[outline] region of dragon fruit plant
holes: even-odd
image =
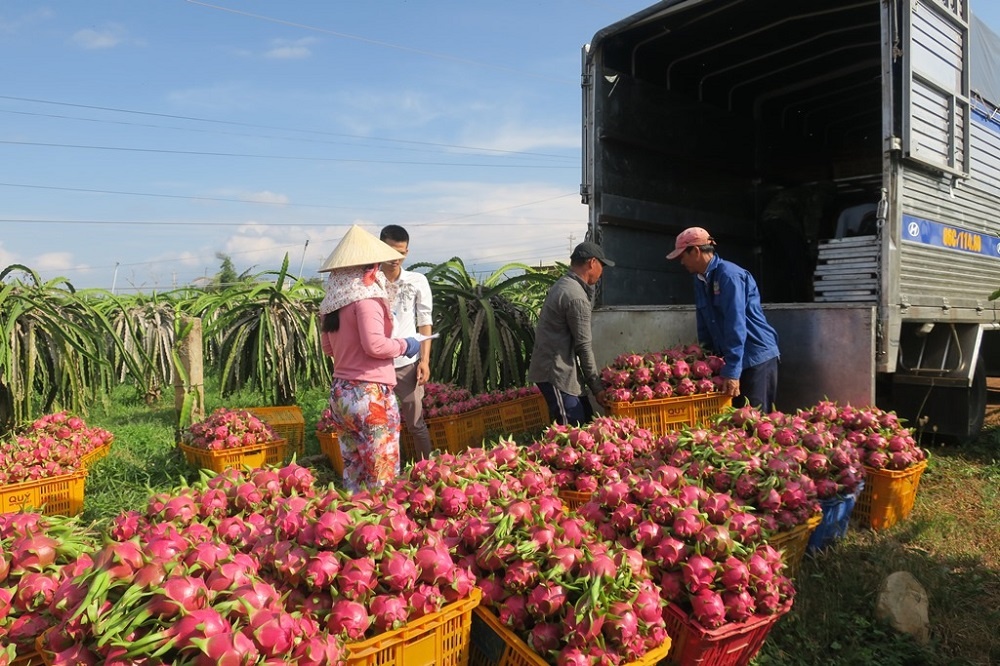
[[[608,366],[601,370],[601,377],[608,399],[613,402],[632,402],[716,392],[721,388],[723,381],[719,374],[725,363],[721,357],[709,354],[698,345],[692,344],[644,354],[632,353],[621,354]]]
[[[219,450],[260,445],[277,439],[277,435],[267,423],[247,410],[234,410],[219,408],[203,421],[192,424],[184,434],[185,443],[193,447],[211,450]]]

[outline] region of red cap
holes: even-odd
[[[698,227],[690,227],[681,232],[676,238],[675,245],[675,249],[666,256],[667,260],[672,260],[678,257],[689,247],[699,247],[705,245],[714,245],[715,241],[705,229]]]

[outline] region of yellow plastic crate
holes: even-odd
[[[908,469],[898,471],[879,469],[865,466],[865,485],[856,503],[851,517],[852,521],[875,530],[886,529],[909,516],[913,508],[920,479],[927,465],[925,460]]]
[[[610,402],[607,410],[610,416],[633,418],[640,427],[648,429],[656,435],[661,436],[685,426],[691,426],[705,422],[717,415],[732,403],[732,397],[719,393],[710,393],[634,402]]]
[[[570,510],[578,510],[581,506],[589,501],[594,494],[590,492],[586,492],[560,489],[558,492],[559,497]]]
[[[480,409],[483,417],[485,433],[492,434],[510,435],[523,433],[540,431],[549,425],[549,413],[544,397],[540,392],[529,396],[485,406]]]
[[[89,468],[97,462],[107,456],[110,451],[112,441],[94,449],[81,457],[80,462],[81,466],[85,468]]]
[[[447,605],[438,612],[429,614],[411,621],[399,629],[385,632],[367,640],[347,643],[347,666],[466,666],[469,662],[469,645],[473,609],[480,605],[481,591],[475,587],[470,596]]]
[[[787,576],[792,578],[796,575],[807,550],[808,543],[812,534],[822,521],[823,516],[820,511],[805,522],[790,529],[776,533],[767,539],[767,543],[776,549],[783,550]]]
[[[288,453],[300,457],[304,455],[304,418],[300,408],[296,406],[277,406],[273,407],[258,407],[246,408],[250,412],[269,424],[278,437],[288,441]]]
[[[425,419],[433,448],[438,450],[455,454],[459,453],[467,448],[481,445],[485,435],[485,426],[481,411],[477,409],[454,416],[440,417]],[[403,460],[415,460],[415,447],[413,437],[408,431],[404,424],[401,431],[400,446]]]
[[[20,650],[17,657],[11,662],[11,666],[41,666],[46,663],[42,658],[41,654],[36,651],[31,651],[30,653],[22,654]]]
[[[207,469],[220,473],[226,469],[234,467],[239,468],[245,467],[256,468],[266,465],[280,465],[284,462],[288,447],[287,439],[278,439],[262,444],[218,450],[208,450],[189,446],[183,443],[178,444],[188,462],[193,465],[203,469]]]
[[[506,626],[488,609],[482,606],[474,610],[473,617],[469,666],[548,666],[549,662],[536,653],[532,648]],[[668,654],[672,642],[668,636],[664,644],[650,651],[638,660],[631,662],[625,666],[654,666]]]
[[[20,649],[14,661],[10,662],[10,666],[42,666],[46,661],[42,659],[42,655],[33,650],[25,654],[21,654]]]
[[[79,514],[83,510],[85,481],[87,474],[86,468],[73,473],[32,481],[0,486],[0,513],[16,512],[28,507],[39,509],[46,515],[64,515],[71,516]]]
[[[334,470],[338,475],[342,475],[344,466],[343,462],[342,453],[339,443],[339,438],[337,434],[317,431],[316,434],[321,450],[328,458]]]

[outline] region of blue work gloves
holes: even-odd
[[[406,345],[406,349],[404,353],[405,356],[411,358],[415,356],[419,353],[420,347],[420,343],[415,338],[411,337],[405,338]]]

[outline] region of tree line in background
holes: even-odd
[[[128,383],[153,403],[174,383],[174,360],[185,316],[201,318],[205,375],[217,377],[223,398],[245,388],[267,395],[274,405],[294,405],[299,389],[330,385],[333,363],[321,352],[318,307],[324,295],[322,282],[313,277],[304,281],[289,274],[287,254],[280,270],[220,279],[204,287],[184,287],[160,293],[121,296],[102,289],[77,289],[63,277],[43,282],[33,269],[16,263],[0,271],[0,430],[61,408],[85,414],[87,405],[109,397],[113,388]],[[564,267],[546,269],[511,263],[479,281],[457,257],[441,264],[418,264],[412,267],[426,273],[434,297],[434,328],[441,336],[433,346],[431,364],[433,381],[454,383],[477,392],[522,385],[533,344],[535,321],[546,292]]]

